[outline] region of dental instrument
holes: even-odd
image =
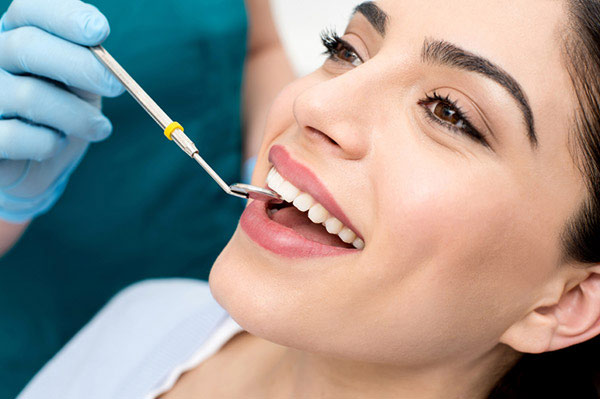
[[[257,200],[267,202],[282,202],[280,196],[273,191],[266,188],[245,184],[238,183],[229,185],[217,174],[199,154],[199,150],[189,137],[185,134],[181,125],[171,119],[108,52],[101,45],[89,47],[94,56],[107,68],[113,73],[131,95],[145,110],[164,131],[165,136],[170,140],[175,142],[187,155],[194,159],[227,194],[241,198]]]

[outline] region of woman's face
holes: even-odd
[[[575,102],[562,51],[563,34],[567,19],[562,1],[530,0],[520,2],[465,0],[455,1],[381,0],[375,4],[388,16],[386,25],[372,4],[359,8],[339,43],[329,43],[334,55],[320,69],[288,86],[273,104],[252,183],[266,187],[267,174],[274,165],[282,177],[320,201],[330,213],[345,221],[365,243],[364,250],[342,248],[339,240],[289,207],[273,214],[257,203],[248,208],[236,233],[215,264],[210,280],[214,296],[246,330],[263,338],[295,348],[361,360],[417,366],[462,357],[469,360],[495,347],[504,331],[538,306],[548,282],[554,277],[561,260],[560,234],[584,197],[585,187],[570,154],[569,133]]]

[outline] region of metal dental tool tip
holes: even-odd
[[[233,193],[232,195],[235,195],[243,197],[266,202],[281,203],[283,202],[281,198],[275,193],[276,197],[273,196],[273,191],[269,189],[263,188],[258,187],[246,184],[237,183],[229,186]]]
[[[131,95],[146,111],[163,130],[168,139],[173,141],[189,156],[194,159],[225,192],[230,195],[242,198],[247,198],[268,202],[282,202],[280,196],[271,190],[265,188],[243,184],[236,184],[229,186],[208,164],[199,154],[199,152],[195,145],[183,131],[181,125],[171,119],[120,65],[102,46],[94,46],[89,48],[94,55],[105,67],[109,69],[122,84]]]

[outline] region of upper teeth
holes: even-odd
[[[281,196],[284,201],[291,203],[295,207],[302,212],[308,211],[308,217],[314,224],[323,224],[328,233],[339,236],[342,241],[351,244],[356,248],[362,250],[365,245],[364,241],[360,238],[350,229],[342,224],[343,223],[333,216],[309,194],[301,191],[288,181],[283,178],[273,167],[269,173],[267,179],[267,183],[270,188]]]

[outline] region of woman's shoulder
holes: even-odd
[[[20,395],[19,399],[48,398],[75,398],[84,391],[88,398],[119,397],[118,393],[132,389],[132,385],[150,386],[167,371],[169,364],[181,361],[210,335],[228,315],[212,298],[207,283],[195,280],[179,279],[145,280],[130,286],[119,293],[48,362]]]

